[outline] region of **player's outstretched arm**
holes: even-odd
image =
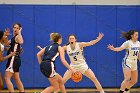
[[[107,47],[107,48],[113,51],[119,52],[120,51],[125,50],[123,49],[128,49],[129,45],[129,41],[127,41],[123,43],[120,47],[116,47],[116,49],[113,45],[109,44]]]
[[[113,51],[114,51],[118,52],[123,50],[123,48],[121,47],[116,47],[116,48],[112,45],[110,44],[106,47],[109,49]]]
[[[81,48],[82,47],[85,47],[93,45],[100,41],[103,37],[105,35],[103,33],[99,33],[98,37],[96,38],[98,39],[92,40],[89,42],[84,42],[80,43]]]

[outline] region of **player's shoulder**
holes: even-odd
[[[130,40],[126,40],[128,41],[124,41],[130,43],[132,41]]]
[[[140,41],[137,41],[137,44],[140,44]]]
[[[123,43],[125,44],[130,44],[131,42],[131,40],[128,40]]]
[[[78,44],[84,43],[82,42],[75,42]]]
[[[85,42],[76,42],[77,45],[81,45]]]
[[[68,44],[66,44],[62,47],[66,48],[70,47],[70,46],[69,42]]]

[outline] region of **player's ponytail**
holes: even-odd
[[[122,32],[122,37],[127,39],[128,40],[132,39],[132,35],[136,32],[139,32],[135,30],[131,30],[127,32]]]
[[[63,37],[58,33],[51,33],[50,35],[50,39],[54,42],[59,42],[57,41]]]

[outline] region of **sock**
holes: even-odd
[[[120,90],[120,92],[118,93],[124,93],[124,91]]]
[[[99,92],[102,93],[106,93],[103,91]]]
[[[125,91],[128,91],[130,89],[126,88]]]

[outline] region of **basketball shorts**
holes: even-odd
[[[71,67],[77,71],[79,71],[83,74],[89,69],[88,65],[85,63],[81,63],[83,64],[74,65],[70,64]]]
[[[55,76],[56,74],[57,76],[56,70],[55,72],[55,67],[53,62],[49,62],[43,61],[45,62],[41,62],[40,66],[40,70],[44,76],[45,75],[47,78],[51,78]]]
[[[9,58],[6,66],[6,71],[8,71],[12,73],[17,72],[19,72],[19,69],[21,65],[21,61],[20,56],[13,56]]]
[[[128,69],[128,68],[132,70],[130,71],[134,71],[137,70],[137,60],[135,59],[128,59],[124,58],[122,64],[122,68],[124,69]]]

